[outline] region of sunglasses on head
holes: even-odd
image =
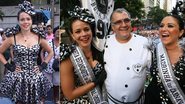
[[[131,21],[129,18],[125,18],[125,19],[118,20],[114,22],[111,23],[114,25],[121,25],[123,23],[121,22],[128,23]]]

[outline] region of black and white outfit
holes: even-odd
[[[72,101],[69,101],[64,97],[61,102],[63,103],[61,104],[91,104],[90,101],[90,99],[89,99],[87,94],[84,95],[77,98]],[[75,86],[77,87],[82,85],[82,84],[76,72],[74,72],[75,74],[75,79],[74,77],[75,81]],[[63,69],[62,69],[60,70],[65,70]]]
[[[92,71],[93,73],[96,77],[96,73],[97,75],[100,71],[101,73],[101,70],[104,70],[102,64],[99,64],[103,62],[102,59],[103,59],[102,56],[103,56],[102,53],[101,53],[92,46],[92,52],[93,60],[97,60],[100,62],[93,68],[89,70],[93,70]],[[92,104],[91,100],[90,99],[88,94],[86,94],[77,98],[72,101],[69,101],[65,98],[62,99],[62,104]],[[80,79],[84,76],[81,74],[86,74],[86,68],[84,71],[83,68],[84,70],[83,66],[81,69],[79,69],[76,67],[75,66],[73,62],[72,62],[74,66],[75,84],[76,87],[81,86],[85,83]],[[61,56],[62,57],[68,58],[66,56],[70,57],[71,61],[73,61],[73,59],[71,58],[73,54],[77,55],[76,52],[77,48],[72,51],[74,52],[70,51],[72,52],[66,51],[69,49],[65,48],[66,49],[62,52],[61,50]],[[83,56],[85,55],[82,55],[83,61],[86,62],[85,64],[90,68],[89,65],[90,67],[89,63],[87,63],[87,59]],[[83,73],[79,74],[80,71],[78,70],[83,70],[83,71]],[[91,76],[86,76],[89,78],[91,78]],[[61,45],[59,46],[65,46],[63,45],[65,44]],[[65,58],[61,58],[62,59],[61,61]],[[66,69],[62,69],[60,70],[64,70]],[[63,50],[64,49],[60,49],[62,50]],[[65,52],[65,57],[64,55]],[[76,45],[75,47],[77,47]],[[90,69],[87,69],[88,70]]]
[[[131,34],[132,36],[130,40],[126,43],[119,43],[116,39],[116,35],[115,34],[107,36],[107,41],[105,47],[104,57],[105,69],[107,73],[107,79],[105,80],[105,84],[107,92],[107,96],[109,104],[143,104],[144,102],[144,92],[143,94],[146,75],[146,71],[149,69],[151,61],[151,53],[149,49],[148,48],[148,40],[144,37],[135,34]]]
[[[37,60],[40,47],[39,42],[40,38],[39,37],[38,43],[30,47],[27,47],[23,45],[19,44],[16,43],[16,38],[14,34],[14,40],[15,42],[13,46],[14,57],[13,61],[15,62],[15,65],[20,66],[22,70],[22,72],[14,72],[8,71],[3,80],[0,84],[0,93],[1,93],[7,97],[11,98],[12,100],[16,102],[19,101],[23,102],[25,104],[36,104],[40,101],[42,97],[45,97],[47,93],[50,89],[51,88],[51,84],[45,76],[41,73],[37,73],[33,72],[34,66],[37,66]]]
[[[183,99],[185,91],[185,51],[184,51],[182,56],[181,56],[176,64],[172,65],[168,62],[170,64],[166,65],[165,66],[163,61],[165,61],[168,59],[165,59],[161,62],[159,62],[158,55],[157,48],[155,48],[153,54],[153,60],[151,68],[151,74],[152,78],[150,83],[146,90],[146,95],[145,104],[185,104],[184,100]],[[165,78],[163,79],[161,76],[160,70],[162,70],[163,74],[167,74],[162,76]],[[159,63],[163,64],[163,68],[159,67]],[[170,68],[172,69],[165,68],[168,66],[172,67]],[[176,89],[173,85],[178,86]],[[167,82],[167,84],[163,83],[166,82]],[[172,74],[168,74],[168,72],[170,73]],[[182,96],[182,98],[179,97]],[[167,63],[166,61],[165,63]],[[170,92],[172,93],[169,93]]]
[[[99,51],[93,46],[91,46],[91,48],[93,60],[97,60],[99,63],[93,69],[87,60],[82,50],[78,45],[74,45],[73,50],[72,52],[70,48],[69,48],[70,46],[69,45],[61,44],[60,54],[61,58],[60,56],[61,62],[66,56],[70,57],[70,59],[73,65],[74,69],[75,79],[74,77],[76,84],[75,82],[76,87],[80,86],[81,85],[86,84],[89,82],[93,82],[91,81],[95,80],[96,76],[103,71],[104,71],[104,69],[102,65],[103,63],[103,53]],[[104,98],[103,100],[103,96],[101,92],[101,87],[100,85],[96,85],[93,89],[87,92],[87,94],[76,99],[71,102],[66,101],[62,101],[65,103],[82,104],[100,104],[104,102],[104,103],[106,102]],[[93,16],[88,9],[78,7],[77,5],[74,9],[74,11],[69,11],[69,16],[70,14],[72,18],[77,19],[83,21],[87,23],[91,26],[91,25],[93,26],[95,22],[95,20]],[[67,53],[70,52],[71,52],[71,54]],[[62,69],[60,70],[64,70],[66,69]]]

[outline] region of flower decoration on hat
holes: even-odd
[[[185,5],[185,2],[181,1],[179,1],[177,2],[175,7],[173,7],[173,9],[171,13],[174,15],[179,15],[180,13],[184,14],[185,12],[185,8],[182,6]]]
[[[74,10],[72,11],[70,11],[68,12],[71,17],[73,18],[77,18],[83,21],[88,23],[93,24],[95,23],[95,19],[93,15],[89,10],[84,8],[80,8],[79,6],[75,6]]]
[[[33,6],[30,2],[25,0],[22,4],[19,4],[19,8],[23,11],[31,15],[35,15],[36,13]]]

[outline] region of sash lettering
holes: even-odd
[[[76,73],[77,71],[78,77],[79,77],[81,82],[84,84],[85,84],[93,80],[94,77],[95,79],[94,73],[93,73],[91,68],[86,59],[82,51],[79,47],[76,47],[76,48],[70,57],[75,68]],[[92,104],[101,104],[102,102],[106,102],[102,100],[102,95],[101,95],[99,86],[96,86],[94,89],[88,92],[88,95]]]
[[[160,42],[157,47],[157,57],[158,61],[156,62],[158,62],[159,74],[163,84],[171,100],[174,104],[185,104],[185,96],[178,83],[176,79],[175,80],[175,76],[172,69],[171,64],[168,57],[165,49],[162,43]]]
[[[167,82],[171,81],[170,76],[168,72],[167,66],[166,62],[164,58],[164,54],[163,54],[160,56],[161,60],[161,64],[162,70],[164,77],[165,81]]]

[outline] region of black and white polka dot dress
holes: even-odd
[[[22,45],[16,44],[14,46],[13,44],[14,57],[14,61],[16,65],[21,67],[23,71],[21,72],[10,72],[10,71],[5,75],[4,79],[0,84],[0,89],[1,93],[10,98],[14,101],[16,102],[19,101],[23,102],[25,104],[36,104],[42,97],[46,96],[47,92],[49,91],[51,87],[51,83],[48,80],[42,73],[37,73],[33,72],[34,68],[37,64],[38,52],[39,54],[40,45],[38,44],[31,46],[33,47],[27,47]]]

